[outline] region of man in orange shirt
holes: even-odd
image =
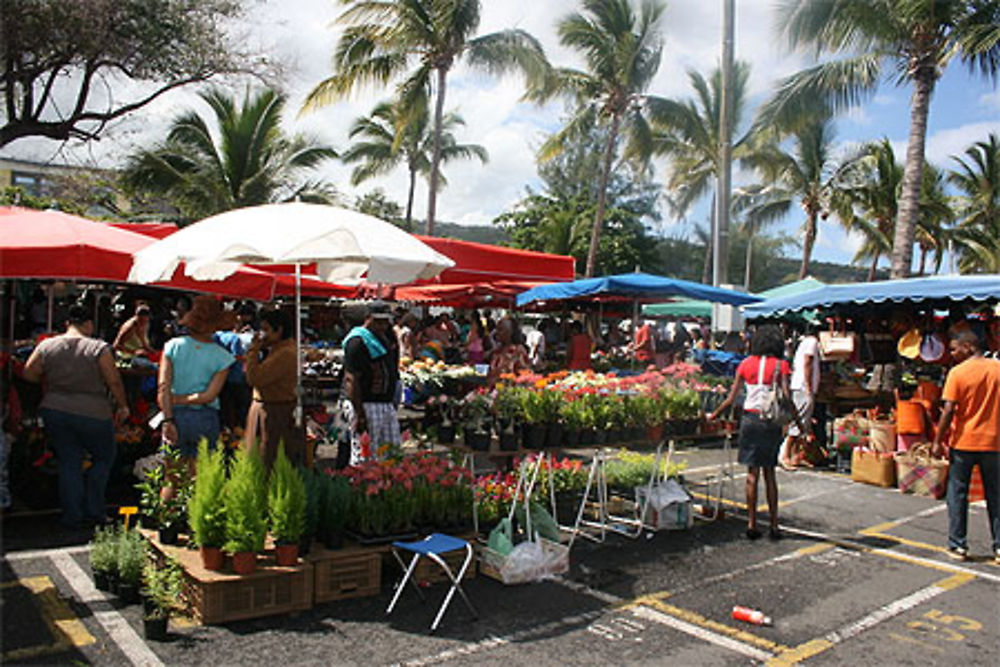
[[[653,361],[655,353],[655,343],[653,335],[653,329],[650,323],[647,321],[636,329],[634,341],[631,346],[636,361],[644,363],[649,363]]]
[[[943,393],[944,405],[931,451],[937,456],[943,453],[941,442],[954,420],[947,497],[949,521],[948,552],[954,558],[965,560],[969,554],[967,538],[968,489],[973,466],[979,465],[985,493],[996,562],[1000,564],[1000,362],[983,357],[979,338],[972,331],[964,330],[953,334],[950,343],[951,356],[957,364],[948,374]]]

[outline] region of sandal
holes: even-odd
[[[759,530],[755,529],[748,528],[746,531],[746,536],[749,540],[754,541],[760,538],[762,534]]]
[[[783,538],[783,534],[779,528],[773,527],[769,529],[768,535],[770,540],[775,541],[781,540]]]

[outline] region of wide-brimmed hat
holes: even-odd
[[[920,331],[916,328],[912,328],[903,335],[898,341],[897,348],[899,355],[911,359],[916,359],[920,354],[920,349],[922,341],[922,337]]]
[[[920,357],[924,362],[933,363],[940,361],[944,355],[945,351],[945,345],[938,334],[929,334],[924,337],[920,347]]]
[[[194,298],[191,309],[181,317],[178,323],[195,333],[212,333],[216,331],[232,328],[235,323],[235,313],[224,309],[222,303],[216,297],[201,295]]]

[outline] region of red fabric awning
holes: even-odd
[[[149,222],[141,222],[139,223],[110,223],[112,227],[132,232],[137,233],[157,239],[162,239],[178,231],[178,226],[173,223]]]
[[[408,301],[460,308],[500,307],[507,308],[512,307],[517,294],[547,282],[497,281],[492,283],[456,284],[432,285],[434,284],[406,286],[396,288],[394,294],[395,300]]]
[[[418,239],[454,261],[457,265],[444,271],[432,282],[442,284],[465,284],[502,281],[541,282],[553,282],[572,281],[575,277],[575,261],[574,257],[516,249],[453,239],[416,235]]]
[[[155,239],[106,224],[52,210],[36,210],[17,207],[0,207],[0,278],[80,280],[85,281],[126,283],[134,253],[152,243]],[[266,273],[250,269],[241,269],[225,281],[198,281],[188,278],[179,270],[170,282],[154,284],[160,287],[266,301],[272,298],[276,278]]]

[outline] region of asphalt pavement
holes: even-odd
[[[734,665],[850,664],[855,665],[1000,664],[1000,568],[992,562],[985,506],[973,504],[969,521],[973,561],[951,561],[944,548],[947,521],[944,502],[855,483],[831,471],[778,472],[784,539],[750,541],[744,536],[743,472],[735,468],[732,480],[718,476],[722,448],[680,450],[673,456],[688,463],[687,480],[697,503],[722,506],[722,517],[697,520],[691,530],[647,533],[631,539],[612,532],[575,540],[569,574],[550,581],[510,587],[479,575],[465,585],[480,617],[475,620],[456,598],[435,635],[427,631],[446,586],[429,587],[426,604],[408,590],[391,616],[384,615],[397,573],[387,567],[379,596],[327,604],[303,613],[216,626],[199,626],[188,620],[172,621],[168,642],[142,640],[140,607],[123,605],[92,588],[84,545],[87,535],[60,533],[52,515],[4,518],[2,651],[4,664],[188,665],[329,664],[359,665],[614,664]],[[774,620],[772,627],[751,625],[730,618],[734,604],[760,609]]]

